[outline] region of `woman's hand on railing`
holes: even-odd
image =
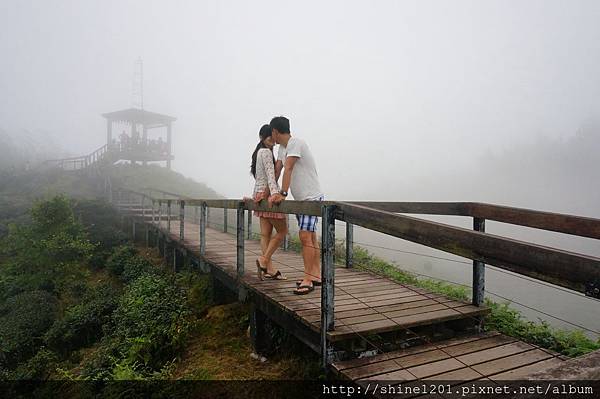
[[[270,207],[274,206],[272,205],[274,204],[278,204],[284,201],[285,199],[285,197],[279,193],[275,193],[268,198],[269,206]]]

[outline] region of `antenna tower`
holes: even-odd
[[[143,62],[140,56],[134,63],[134,68],[132,84],[132,107],[144,110],[143,95]]]

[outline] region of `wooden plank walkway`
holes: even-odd
[[[522,379],[531,373],[546,367],[560,365],[566,358],[555,353],[495,332],[490,332],[458,338],[381,354],[366,358],[356,359],[334,363],[332,367],[340,377],[362,384],[370,380],[388,380],[408,382],[417,380],[472,381],[484,379],[493,381]]]
[[[335,330],[328,333],[329,338],[332,342],[374,334],[411,328],[419,326],[435,324],[451,320],[474,318],[488,312],[486,308],[474,306],[468,303],[454,300],[411,286],[397,283],[389,279],[370,273],[337,266],[335,280]],[[261,252],[258,241],[247,240],[245,244],[245,271],[243,282],[247,288],[265,297],[275,305],[292,315],[315,332],[320,331],[320,320],[321,294],[319,286],[310,294],[299,296],[292,292],[296,281],[303,276],[303,261],[300,254],[290,251],[279,250],[273,257],[274,264],[289,280],[258,280],[255,261]],[[236,240],[235,236],[210,228],[206,228],[206,251],[204,259],[221,270],[235,280],[237,275],[236,268]],[[199,257],[199,224],[186,222],[183,246]],[[166,221],[161,221],[160,228],[173,241],[179,241],[179,222],[172,220],[169,233]]]
[[[450,339],[436,340],[426,338],[418,345],[399,350],[384,351],[372,356],[332,362],[329,367],[339,378],[349,380],[359,385],[365,385],[374,380],[411,382],[436,380],[441,381],[456,381],[456,385],[478,380],[491,382],[503,380],[525,379],[527,375],[548,367],[560,365],[566,358],[555,353],[495,332],[475,333],[471,331]],[[431,326],[435,332],[441,323],[454,320],[474,323],[490,310],[439,295],[371,273],[343,267],[336,267],[335,280],[335,330],[327,333],[329,341],[340,343],[358,338],[369,342],[369,336],[394,331],[408,331],[417,337],[410,329],[421,326]],[[280,250],[273,257],[274,265],[289,279],[261,281],[257,276],[255,261],[261,252],[259,242],[252,240],[245,240],[245,273],[240,282],[237,276],[237,258],[236,237],[213,228],[206,228],[206,249],[204,257],[199,254],[199,225],[186,219],[184,240],[180,239],[180,221],[171,219],[169,231],[165,219],[150,227],[159,231],[169,243],[208,263],[218,279],[234,289],[243,286],[254,295],[255,307],[260,302],[269,304],[271,311],[265,313],[277,322],[277,314],[285,314],[302,327],[295,329],[294,334],[317,351],[321,314],[321,294],[319,286],[308,295],[299,296],[292,293],[296,280],[303,276],[303,260],[299,253]],[[138,214],[136,219],[148,226],[148,218]]]

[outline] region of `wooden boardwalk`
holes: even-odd
[[[368,356],[334,361],[328,367],[337,377],[365,386],[371,381],[419,382],[432,381],[455,381],[454,385],[472,381],[489,381],[522,379],[540,370],[561,365],[566,358],[550,351],[495,332],[478,332],[480,318],[490,310],[466,302],[458,301],[409,285],[401,284],[376,274],[337,265],[335,273],[335,330],[327,332],[328,340],[340,347],[352,347],[358,340],[368,344],[362,348],[371,350]],[[255,260],[261,253],[259,241],[246,240],[244,246],[244,276],[238,279],[236,237],[214,228],[206,227],[205,254],[200,255],[200,226],[186,218],[184,237],[182,241],[179,221],[172,217],[168,228],[168,222],[164,217],[151,223],[149,217],[131,208],[124,212],[162,239],[163,244],[203,262],[221,284],[236,293],[243,289],[251,296],[251,305],[282,326],[318,353],[321,317],[321,287],[307,295],[299,296],[292,292],[296,281],[303,276],[303,259],[297,252],[278,250],[273,259],[276,267],[286,276],[287,280],[260,280],[257,275]],[[403,341],[401,347],[382,347],[372,343],[374,337],[380,337],[392,333],[380,342]]]
[[[356,359],[333,363],[333,369],[342,377],[362,383],[362,381],[379,380],[412,381],[418,380],[467,381],[486,379],[494,381],[523,379],[529,374],[543,368],[561,365],[565,358],[554,353],[495,332],[473,335],[381,354],[366,358]]]
[[[439,323],[459,319],[472,319],[474,323],[477,317],[487,312],[486,308],[474,306],[468,303],[454,300],[407,285],[401,284],[375,274],[337,266],[335,282],[335,315],[336,329],[327,334],[333,342],[351,338]],[[279,250],[273,257],[274,264],[286,276],[288,280],[258,280],[255,261],[261,252],[259,242],[250,240],[245,243],[245,271],[243,282],[246,288],[265,298],[316,332],[320,331],[320,318],[321,298],[320,287],[315,287],[314,291],[306,295],[294,295],[295,281],[303,277],[303,261],[300,254],[290,251]],[[211,228],[207,228],[205,261],[218,268],[232,279],[236,281],[236,241],[235,236]],[[181,243],[187,250],[199,256],[199,225],[194,223],[185,223],[185,241]],[[179,222],[171,220],[170,232],[167,231],[167,221],[161,221],[160,228],[173,241],[179,241],[180,228]]]

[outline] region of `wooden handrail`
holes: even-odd
[[[490,234],[485,232],[486,219],[594,238],[600,238],[600,220],[589,218],[477,203],[361,202],[315,201],[287,201],[270,207],[265,199],[256,204],[253,200],[230,199],[223,200],[178,198],[172,199],[159,199],[131,190],[121,190],[139,197],[144,215],[144,203],[147,198],[152,202],[152,223],[154,223],[154,207],[158,204],[160,222],[162,205],[167,203],[167,231],[171,233],[171,209],[174,203],[179,205],[179,239],[185,241],[185,206],[200,206],[199,235],[200,254],[204,256],[206,248],[207,207],[224,208],[224,225],[227,226],[227,210],[237,209],[236,250],[236,271],[239,297],[245,297],[242,283],[245,263],[244,212],[254,210],[322,216],[321,256],[322,270],[320,352],[324,368],[333,360],[333,349],[327,333],[335,329],[335,269],[334,264],[336,219],[346,222],[347,268],[352,264],[352,226],[356,225],[473,260],[473,288],[472,303],[480,307],[484,302],[485,264],[491,264],[497,267],[592,295],[585,290],[600,282],[600,258],[571,252]],[[473,217],[473,230],[400,214],[409,213],[466,216]],[[176,251],[172,262],[176,269]]]
[[[470,216],[511,224],[552,231],[589,238],[600,239],[600,219],[541,211],[489,204],[483,203],[468,203],[467,209]]]
[[[336,210],[335,218],[346,222],[470,259],[579,291],[584,292],[587,283],[600,279],[600,258],[558,249],[440,223],[399,214],[404,213],[464,216],[473,217],[480,221],[491,220],[564,233],[579,236],[600,239],[600,220],[591,218],[479,203],[459,202],[450,203],[428,202],[387,202],[285,201],[272,207],[264,200],[259,203],[250,200],[228,199],[153,198],[144,193],[125,190],[135,193],[160,205],[168,203],[177,204],[184,200],[186,206],[203,206],[212,208],[237,209],[279,212],[279,213],[321,216],[324,207],[334,206]]]
[[[358,205],[395,213],[420,214],[455,216],[464,216],[480,218],[510,224],[534,228],[590,238],[600,239],[600,219],[549,212],[484,203],[468,202],[380,202],[352,201],[346,203]]]
[[[106,144],[87,155],[57,159],[45,160],[42,164],[46,165],[52,163],[58,163],[62,169],[64,167],[64,163],[71,163],[74,165],[79,164],[80,168],[81,169],[90,165],[99,159],[99,156],[107,152],[109,147],[107,144]]]
[[[595,279],[600,279],[600,258],[561,250],[530,243],[435,222],[352,204],[338,203],[338,219],[379,232],[478,261],[579,291],[585,292],[585,284]]]

